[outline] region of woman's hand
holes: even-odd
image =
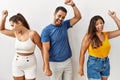
[[[116,16],[116,13],[113,11],[108,10],[108,14],[113,18],[117,17]]]
[[[78,72],[80,75],[81,76],[85,75],[84,74],[84,70],[81,68],[79,68]]]
[[[8,16],[8,11],[7,10],[3,10],[2,13],[2,17],[5,18]]]

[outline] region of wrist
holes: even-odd
[[[2,16],[2,19],[6,19],[7,16]]]
[[[74,2],[71,6],[74,7],[76,6]]]
[[[6,19],[6,17],[2,17],[2,21],[5,21]]]

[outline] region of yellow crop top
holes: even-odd
[[[104,32],[105,38],[106,39],[102,42],[102,46],[99,47],[95,49],[93,49],[91,45],[89,46],[88,51],[89,55],[92,56],[100,58],[104,58],[108,56],[110,49],[111,48],[110,43],[109,43],[107,34]]]

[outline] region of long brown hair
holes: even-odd
[[[91,43],[92,48],[97,48],[101,46],[102,44],[101,40],[100,40],[96,34],[97,31],[95,26],[97,21],[97,20],[101,19],[103,21],[103,25],[105,23],[102,17],[98,15],[95,16],[91,18],[88,30],[88,34],[90,35]]]
[[[23,26],[24,26],[28,29],[30,29],[28,22],[26,20],[22,14],[18,13],[17,15],[12,15],[14,16],[10,17],[9,21],[12,21],[16,23],[19,21],[22,22]]]

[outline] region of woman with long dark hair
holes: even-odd
[[[98,15],[97,15],[93,17],[92,18],[90,22],[87,34],[85,35],[82,41],[80,52],[80,56],[79,60],[80,64],[79,71],[79,73],[82,77],[84,74],[84,66],[85,54],[88,48],[89,58],[88,56],[87,67],[87,72],[88,80],[107,80],[109,75],[110,75],[110,65],[108,56],[110,51],[111,45],[110,47],[109,39],[116,38],[114,37],[120,36],[120,20],[116,17],[116,13],[111,11],[108,12],[110,13],[108,13],[116,23],[118,27],[118,29],[113,31],[103,32],[104,24],[105,23],[102,17]]]

